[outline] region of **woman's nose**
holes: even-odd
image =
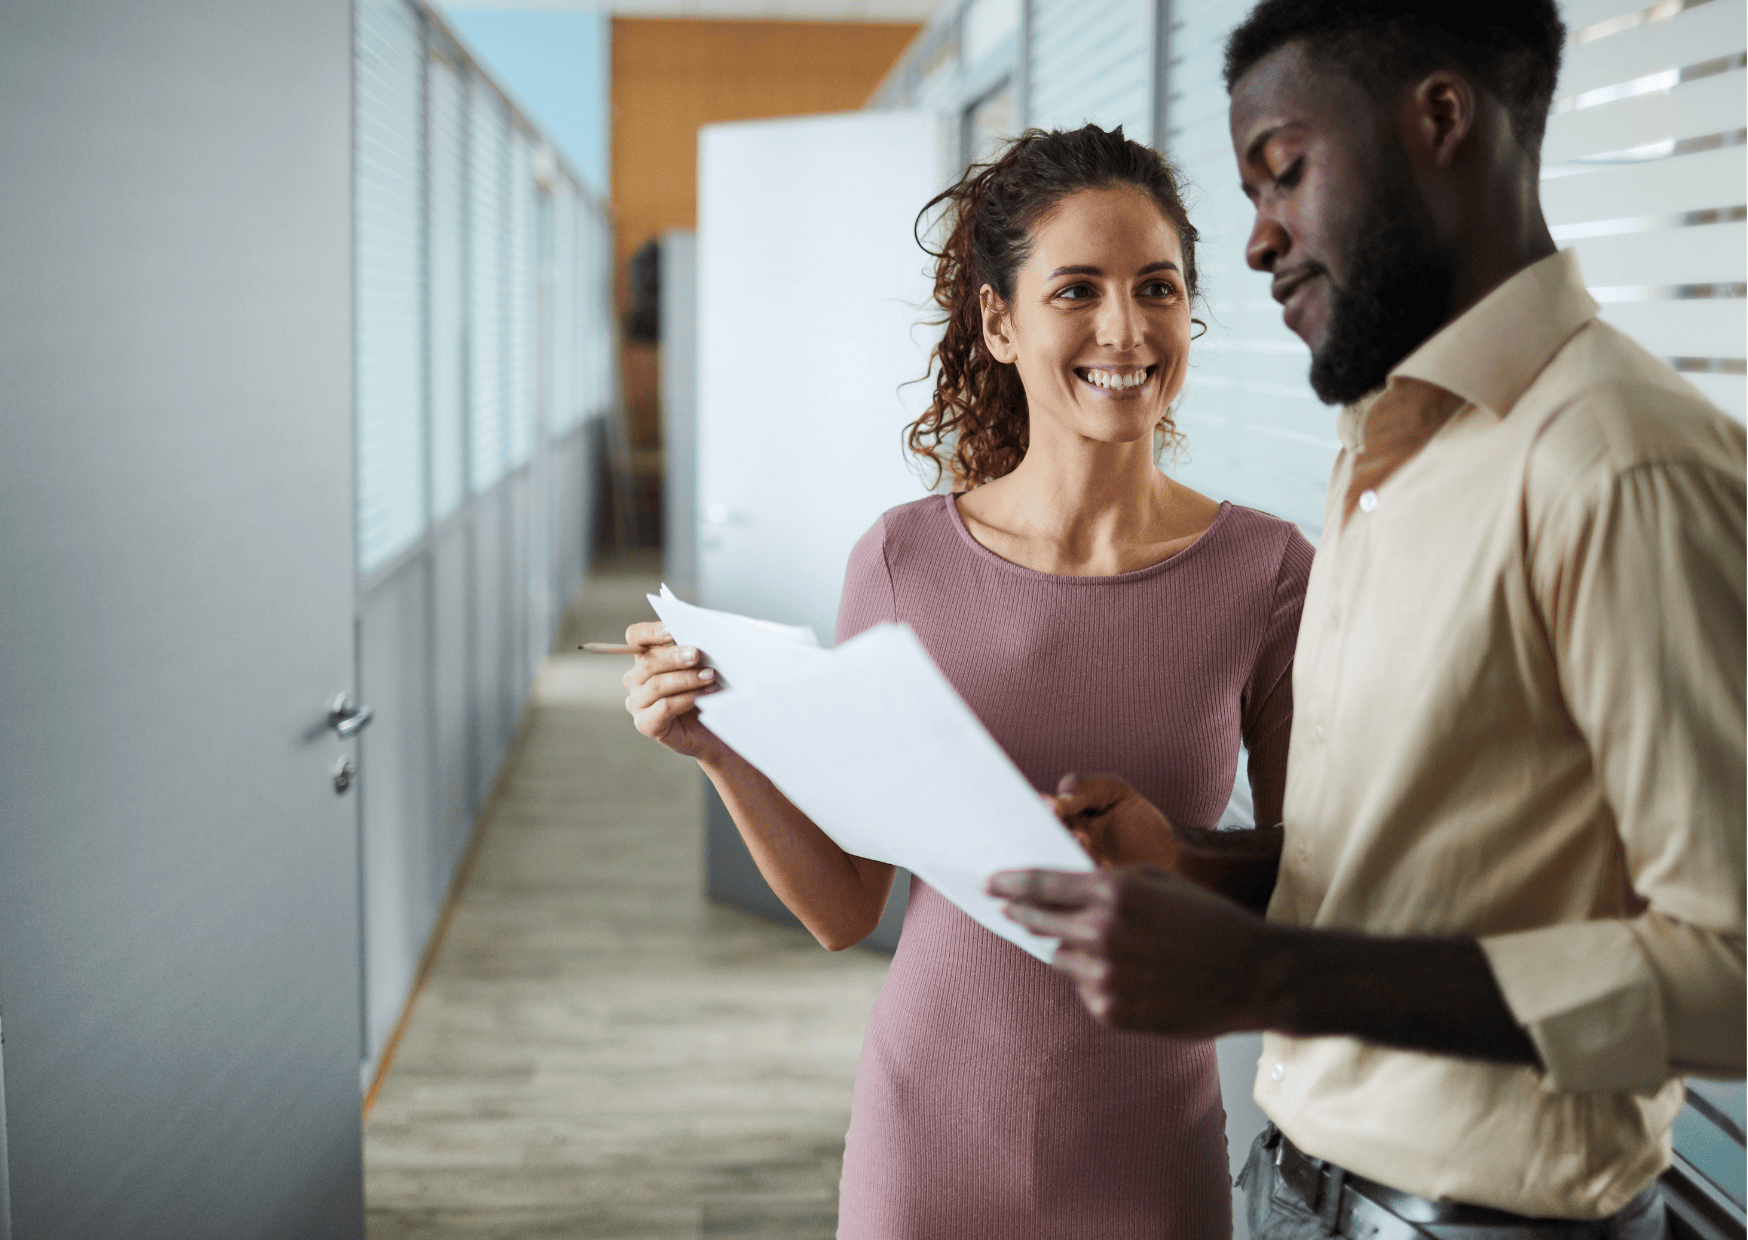
[[[1128,351],[1138,348],[1142,342],[1141,317],[1139,309],[1130,297],[1116,297],[1108,303],[1109,308],[1100,320],[1099,344],[1120,351]]]

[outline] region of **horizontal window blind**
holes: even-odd
[[[1604,318],[1681,372],[1713,401],[1740,420],[1748,413],[1748,379],[1744,378],[1748,265],[1748,162],[1746,156],[1748,12],[1738,0],[1668,0],[1648,7],[1640,0],[1577,0],[1562,7],[1570,36],[1544,148],[1542,194],[1550,228],[1560,245],[1574,249]]]
[[[1581,0],[1562,9],[1571,34],[1544,148],[1542,195],[1555,240],[1575,250],[1605,318],[1681,371],[1721,407],[1741,418],[1744,412],[1744,180],[1744,9],[1732,0],[1670,0],[1648,7],[1625,0]],[[1245,268],[1242,255],[1253,213],[1237,186],[1221,72],[1224,38],[1249,9],[1244,0],[1178,5],[1173,26],[1167,152],[1192,181],[1191,216],[1204,237],[1199,257],[1209,332],[1196,344],[1179,416],[1190,456],[1177,473],[1190,486],[1293,519],[1314,537],[1319,533],[1328,474],[1338,447],[1331,411],[1316,400],[1307,383],[1308,351],[1282,324],[1264,277]]]
[[[429,236],[430,404],[429,418],[432,519],[439,520],[454,511],[465,497],[466,301],[467,136],[465,87],[461,69],[448,54],[433,49],[428,66],[427,89],[428,205]]]
[[[505,430],[506,466],[513,469],[527,462],[533,454],[535,439],[535,388],[534,319],[536,291],[535,282],[535,189],[532,177],[532,145],[525,131],[513,126],[509,146],[505,279],[508,293],[506,309]]]
[[[1262,509],[1298,523],[1313,540],[1320,533],[1328,478],[1338,446],[1333,411],[1316,399],[1308,384],[1309,352],[1281,321],[1280,308],[1270,297],[1267,277],[1247,269],[1242,252],[1254,219],[1251,206],[1240,190],[1227,121],[1227,97],[1221,75],[1224,39],[1251,7],[1249,0],[1209,0],[1177,6],[1169,42],[1172,58],[1167,106],[1169,129],[1164,151],[1187,177],[1189,216],[1201,235],[1198,263],[1206,333],[1192,345],[1191,365],[1176,419],[1186,438],[1187,458],[1175,469],[1181,481],[1212,496]]]
[[[422,93],[423,35],[419,15],[402,0],[360,0],[356,7],[356,78],[354,219],[356,527],[358,570],[368,572],[417,540],[425,521],[423,438],[423,228]]]
[[[1090,121],[1109,129],[1121,123],[1127,136],[1146,143],[1152,140],[1154,0],[1031,0],[1027,123],[1044,128],[1076,128]]]
[[[499,95],[476,77],[472,80],[469,119],[468,328],[469,350],[468,401],[468,473],[471,492],[479,493],[490,489],[504,473],[505,316],[506,312],[505,266],[506,256],[508,152],[507,113]]]
[[[556,345],[551,351],[551,373],[548,418],[553,434],[562,434],[577,421],[576,350],[566,346],[575,337],[577,320],[576,309],[577,284],[575,267],[576,251],[577,201],[567,184],[560,182],[554,189],[552,204],[553,241],[549,299],[552,315],[551,336]]]

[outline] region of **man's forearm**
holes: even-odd
[[[1276,882],[1284,834],[1280,826],[1224,831],[1172,825],[1179,851],[1175,869],[1185,878],[1226,897],[1260,915],[1265,912]]]
[[[1467,938],[1391,938],[1336,931],[1270,927],[1258,974],[1255,1026],[1300,1036],[1347,1036],[1402,1049],[1513,1064],[1541,1065],[1533,1043],[1511,1014],[1479,943]]]

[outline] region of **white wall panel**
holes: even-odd
[[[931,335],[915,323],[930,290],[911,231],[916,211],[936,190],[939,122],[930,113],[863,113],[706,126],[700,133],[698,263],[697,469],[701,516],[699,562],[701,600],[708,605],[812,626],[829,643],[849,550],[884,509],[928,493],[902,449],[901,430],[927,404],[927,384],[905,384],[924,372]]]
[[[423,38],[419,15],[402,0],[360,0],[357,7],[354,211],[355,383],[358,566],[369,571],[417,540],[425,522],[423,432],[423,231],[422,92]]]

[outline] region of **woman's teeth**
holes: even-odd
[[[1146,381],[1148,370],[1143,369],[1132,372],[1123,372],[1101,369],[1091,369],[1085,372],[1086,380],[1094,385],[1110,390],[1125,390],[1140,386]]]

